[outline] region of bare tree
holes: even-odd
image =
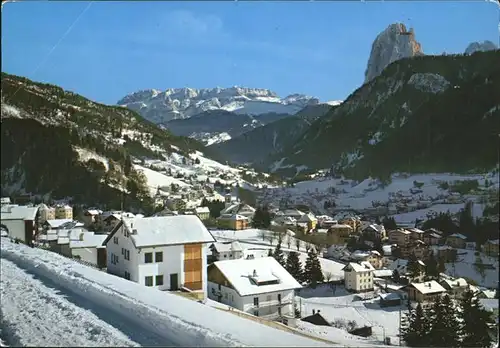
[[[272,244],[273,246],[274,239],[275,241],[276,235],[273,233],[268,233],[267,236],[268,240],[271,246]]]
[[[290,234],[287,233],[286,238],[286,243],[289,250],[291,247],[292,239],[290,235]]]
[[[295,239],[295,243],[297,250],[298,251],[299,251],[301,243],[300,239],[295,238],[297,239]]]
[[[312,245],[308,242],[307,241],[305,245],[306,251],[307,252],[309,252],[310,248],[311,250]]]

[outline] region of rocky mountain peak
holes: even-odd
[[[407,29],[405,25],[401,23],[396,23],[390,25],[376,37],[373,43],[365,74],[365,83],[371,80],[380,74],[388,65],[397,60],[408,57],[411,57],[424,54],[420,43],[416,41],[413,28]]]
[[[492,42],[488,40],[481,42],[473,42],[468,45],[465,51],[465,54],[472,54],[478,51],[486,51],[495,50],[499,48]]]
[[[233,112],[239,114],[258,115],[267,113],[294,114],[308,105],[319,105],[319,99],[299,94],[294,94],[282,99],[274,92],[267,89],[235,86],[227,88],[208,88],[204,89],[184,88],[171,88],[163,91],[152,89],[139,91],[128,95],[118,101],[118,105],[124,106],[138,112],[147,119],[158,124],[163,124],[173,119],[183,119],[212,110],[221,110]]]

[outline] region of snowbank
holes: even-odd
[[[11,261],[34,274],[49,278],[60,288],[84,297],[95,305],[107,310],[114,315],[134,321],[138,328],[164,338],[167,345],[180,346],[322,346],[326,344],[269,327],[210,307],[176,295],[143,286],[109,274],[84,266],[62,256],[44,250],[31,248],[3,240],[1,246],[1,257]]]

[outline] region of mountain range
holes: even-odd
[[[162,91],[153,89],[140,91],[126,96],[119,100],[117,104],[134,110],[150,121],[157,124],[164,124],[172,120],[188,118],[209,111],[218,110],[232,112],[236,114],[259,115],[268,113],[287,114],[294,114],[306,106],[319,104],[319,99],[299,94],[293,94],[281,99],[276,93],[267,89],[233,87],[229,88],[196,89],[186,88],[169,89]]]

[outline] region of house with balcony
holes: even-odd
[[[56,219],[73,219],[73,209],[71,206],[67,205],[57,205],[55,209],[55,215]]]
[[[389,231],[388,236],[390,245],[391,244],[396,244],[401,247],[402,246],[406,246],[410,242],[411,236],[411,232],[408,231],[404,229],[395,229],[397,230],[393,230]]]
[[[204,221],[208,220],[210,216],[210,212],[209,208],[205,206],[206,207],[197,207],[194,209],[194,213],[200,218],[200,220]]]
[[[294,317],[294,304],[295,290],[303,287],[272,257],[263,257],[261,258],[220,261],[211,264],[208,269],[208,298],[253,315],[271,320],[290,317]]]
[[[373,281],[373,273],[375,269],[369,262],[363,261],[358,263],[351,262],[346,265],[343,269],[344,273],[344,281],[345,289],[349,291],[358,292],[365,292],[374,290]]]
[[[336,245],[342,245],[347,244],[353,231],[353,229],[350,225],[344,224],[335,224],[337,225],[332,225],[328,230],[327,232],[328,240],[331,244]]]
[[[249,224],[248,218],[244,216],[237,214],[223,214],[216,219],[216,220],[218,228],[224,229],[235,230],[240,230],[247,229]]]
[[[318,221],[315,216],[311,213],[309,213],[302,215],[297,221],[297,223],[302,223],[306,225],[307,230],[311,230],[316,228]]]
[[[384,226],[383,225],[375,224],[369,224],[362,229],[362,234],[369,240],[382,240],[386,238],[386,231]]]
[[[427,307],[431,306],[435,302],[436,298],[441,296],[446,293],[446,289],[441,286],[438,282],[433,280],[425,282],[421,283],[410,283],[406,288],[408,294],[408,298],[413,301],[416,301],[421,303],[423,307]]]
[[[195,294],[200,298],[206,298],[207,280],[207,256],[208,244],[216,241],[197,216],[191,215],[178,215],[174,216],[146,217],[142,218],[123,218],[115,227],[107,237],[103,244],[107,251],[107,272],[149,287],[154,287],[160,290],[174,290],[184,289]]]
[[[230,203],[226,202],[226,204],[225,208],[221,211],[221,215],[237,215],[245,217],[249,224],[252,220],[255,213],[256,209],[247,204],[243,203]]]
[[[464,234],[456,233],[451,235],[446,238],[446,245],[450,246],[457,249],[465,249],[466,245],[467,238]]]
[[[82,219],[85,225],[85,226],[89,226],[95,224],[97,221],[98,216],[103,212],[97,209],[88,209],[84,211]]]
[[[39,206],[39,224],[41,224],[48,220],[52,220],[56,219],[56,210],[54,207],[50,207],[43,203],[42,202]]]
[[[431,230],[425,230],[423,236],[423,241],[428,245],[437,245],[439,244],[442,237],[441,234],[439,234]]]

